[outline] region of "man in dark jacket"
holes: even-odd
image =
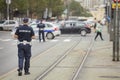
[[[39,40],[41,43],[41,40],[43,40],[44,43],[45,41],[45,36],[44,32],[45,24],[42,23],[42,19],[39,24],[37,26],[39,29]],[[42,39],[40,38],[42,37]]]
[[[18,48],[18,64],[19,62],[18,67],[19,67],[18,70],[18,76],[22,76],[22,71],[24,67],[25,75],[29,75],[30,74],[29,70],[30,66],[31,50],[31,40],[35,38],[35,36],[34,32],[32,28],[28,26],[28,18],[24,18],[26,19],[23,19],[23,25],[19,26],[16,31],[14,37],[15,38],[19,39],[18,40],[18,46],[17,44]],[[25,63],[24,61],[25,59]]]

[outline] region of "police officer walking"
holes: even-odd
[[[28,75],[30,74],[29,70],[30,66],[31,50],[31,40],[35,38],[35,36],[34,32],[32,28],[28,26],[28,18],[24,18],[23,21],[23,25],[19,26],[16,31],[14,37],[15,38],[19,39],[18,40],[18,46],[17,44],[18,48],[18,64],[19,62],[18,67],[19,67],[18,70],[18,76],[22,76],[22,71],[24,67],[24,71],[25,73],[23,74]]]
[[[44,43],[45,41],[45,36],[44,32],[45,24],[42,23],[42,19],[39,24],[37,26],[39,29],[39,40],[41,43],[41,40],[43,40]],[[41,39],[41,38],[42,38],[42,39]]]

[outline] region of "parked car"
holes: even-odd
[[[89,27],[91,28],[94,27],[95,23],[94,21],[85,21],[85,22],[88,26]]]
[[[47,39],[54,39],[56,36],[61,35],[61,32],[58,26],[58,25],[48,22],[44,22],[45,26],[44,33],[45,31],[45,35]],[[30,23],[29,26],[31,26],[33,29],[35,33],[35,36],[38,36],[39,27],[38,29],[37,26],[38,23],[34,22],[32,23]],[[16,28],[14,28],[11,33],[13,36],[14,32],[15,34]]]
[[[14,28],[19,26],[19,23],[17,21],[13,20],[3,20],[5,21],[0,21],[0,30],[12,30]]]
[[[59,29],[61,30],[61,34],[70,33],[78,33],[82,35],[80,36],[87,36],[85,35],[91,33],[91,29],[86,23],[79,21],[65,21],[63,25],[62,23],[63,26]]]

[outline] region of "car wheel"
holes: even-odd
[[[84,30],[81,31],[81,36],[86,36],[87,32]]]
[[[54,37],[53,33],[47,33],[46,35],[47,39],[54,39],[55,35]]]

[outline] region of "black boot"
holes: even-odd
[[[22,70],[18,69],[17,72],[18,70],[18,76],[22,76]]]
[[[30,72],[28,71],[24,73],[26,74],[24,75],[30,75]]]
[[[28,69],[24,71],[26,72],[23,74],[28,75],[30,74],[30,73]]]

